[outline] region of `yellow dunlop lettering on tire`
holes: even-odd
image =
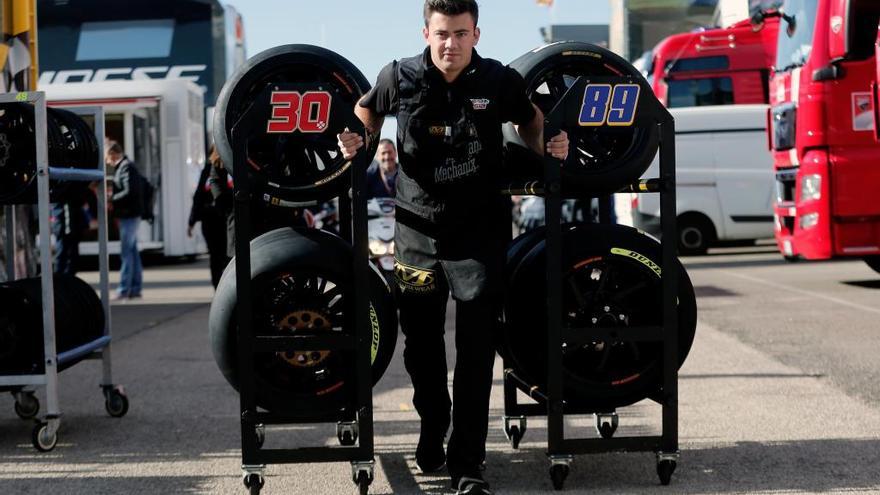
[[[430,292],[436,289],[434,270],[420,268],[405,264],[396,259],[394,268],[395,278],[401,290],[405,291],[422,292]]]
[[[622,256],[626,256],[639,262],[651,269],[659,278],[661,275],[661,267],[647,257],[639,253],[629,250],[621,248],[611,248],[611,253]]]
[[[380,341],[380,326],[377,313],[371,302],[370,307],[370,317],[372,338],[371,347],[371,364],[375,362],[376,357]]]

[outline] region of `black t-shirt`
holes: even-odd
[[[453,82],[447,83],[431,61],[430,52],[427,48],[421,55],[388,64],[381,70],[376,83],[360,104],[380,115],[396,115],[398,119],[398,148],[400,165],[397,182],[398,206],[430,221],[452,226],[481,217],[489,219],[498,215],[498,181],[501,168],[503,123],[528,124],[534,117],[534,109],[526,95],[525,83],[517,72],[492,59],[483,59],[474,50],[471,63]]]

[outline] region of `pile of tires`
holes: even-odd
[[[264,124],[246,133],[246,156],[250,185],[255,196],[275,207],[295,206],[328,200],[349,191],[351,161],[341,158],[335,136],[345,128],[356,129],[353,106],[370,87],[365,78],[351,63],[330,50],[308,45],[288,45],[271,49],[253,57],[229,80],[220,93],[214,123],[214,141],[228,171],[233,172],[232,132],[245,114]],[[253,335],[263,336],[353,335],[355,331],[353,249],[347,241],[327,231],[287,227],[268,232],[250,241]],[[256,405],[262,409],[287,415],[332,416],[353,402],[356,358],[353,350],[328,349],[314,351],[258,352],[253,355]],[[215,362],[229,383],[237,390],[240,384],[236,276],[236,260],[232,260],[221,279],[210,309],[209,328]],[[369,277],[368,291],[371,341],[372,383],[378,381],[389,364],[397,340],[397,318],[391,288],[374,266],[368,263]],[[362,151],[372,156],[374,148]]]
[[[37,192],[37,169],[36,150],[34,146],[36,130],[34,105],[26,103],[10,103],[0,106],[0,204],[36,204]],[[99,149],[94,133],[82,118],[70,111],[48,107],[46,127],[49,166],[64,168],[97,169],[100,164]],[[85,188],[88,184],[53,180],[50,184],[50,201],[61,202],[67,195],[75,193],[74,189]]]
[[[44,372],[43,308],[40,278],[30,278],[0,283],[0,375],[37,374]],[[56,349],[58,354],[71,350],[100,338],[104,333],[105,314],[101,302],[91,286],[77,277],[65,275],[55,275],[53,280],[54,286],[55,326]],[[73,365],[78,361],[69,361],[59,364],[59,371]]]
[[[563,277],[563,328],[616,328],[624,339],[627,327],[663,327],[662,297],[661,246],[656,240],[629,227],[618,225],[584,224],[566,224],[563,229],[562,273]],[[581,346],[563,346],[564,398],[568,404],[584,410],[609,411],[655,396],[662,384],[662,344],[659,334],[656,342],[597,341]],[[506,277],[508,290],[505,302],[505,327],[499,351],[513,366],[521,378],[546,390],[547,370],[546,298],[535,298],[534,294],[546,294],[546,229],[540,228],[517,237],[508,248]],[[696,326],[696,303],[692,284],[682,265],[676,261],[678,291],[677,298],[679,367],[684,361],[693,343]]]
[[[563,334],[569,329],[618,328],[619,340],[594,341],[582,346],[562,344],[564,379],[563,398],[568,406],[580,411],[605,412],[656,396],[662,390],[663,344],[659,329],[663,327],[663,287],[661,273],[661,245],[654,239],[626,226],[583,223],[569,223],[562,226],[562,316]],[[625,60],[601,47],[579,42],[559,42],[533,50],[509,64],[525,79],[528,96],[550,123],[557,122],[568,134],[571,144],[568,158],[562,162],[560,170],[562,198],[591,198],[614,193],[638,181],[650,165],[659,148],[658,105],[645,79]],[[508,247],[506,273],[505,322],[498,349],[520,379],[545,391],[547,386],[547,297],[547,275],[546,227],[540,227],[517,237]],[[696,307],[693,287],[683,267],[676,260],[679,366],[685,360],[693,341],[696,323]],[[531,151],[519,138],[511,125],[504,130],[506,167],[514,179],[543,181],[543,158]],[[626,341],[628,327],[658,327],[657,342]],[[612,122],[612,112],[626,106],[629,116]],[[615,96],[621,87],[627,91],[622,99]],[[589,95],[597,96],[595,113]]]

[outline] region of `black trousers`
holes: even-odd
[[[498,323],[501,307],[499,269],[504,258],[503,242],[474,227],[470,232],[437,232],[402,214],[398,210],[396,233],[397,246],[395,274],[400,289],[398,302],[401,328],[405,338],[404,362],[414,388],[413,403],[421,419],[423,435],[436,438],[446,433],[451,419],[452,429],[447,448],[447,465],[452,478],[479,475],[479,467],[485,457],[489,407],[495,351],[493,334]],[[452,399],[449,395],[445,346],[446,311],[450,293],[456,304],[455,339],[456,353]]]
[[[207,245],[208,251],[212,285],[216,288],[224,270],[231,259],[227,254],[227,241],[226,220],[219,212],[211,211],[205,213],[201,221],[201,230]]]
[[[444,282],[431,294],[402,292],[399,303],[401,328],[405,336],[404,363],[414,385],[413,403],[422,420],[422,433],[430,435],[446,432],[450,423],[450,409],[452,405],[452,432],[448,442],[447,463],[451,476],[458,477],[473,474],[485,457],[485,444],[487,436],[489,403],[495,352],[492,339],[493,327],[497,324],[498,306],[489,296],[468,301],[456,301],[455,342],[456,353],[452,400],[448,394],[444,326],[449,293]]]

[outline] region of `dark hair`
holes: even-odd
[[[119,144],[119,143],[115,141],[111,142],[106,152],[117,155],[121,155],[125,153],[124,152],[122,148]]]
[[[378,141],[377,145],[388,144],[392,146],[394,148],[396,148],[394,143],[391,139],[385,138],[383,138]]]
[[[425,26],[427,27],[432,13],[436,12],[448,16],[454,16],[466,13],[470,13],[473,18],[476,27],[479,15],[479,9],[476,0],[425,0],[424,9],[424,16]]]

